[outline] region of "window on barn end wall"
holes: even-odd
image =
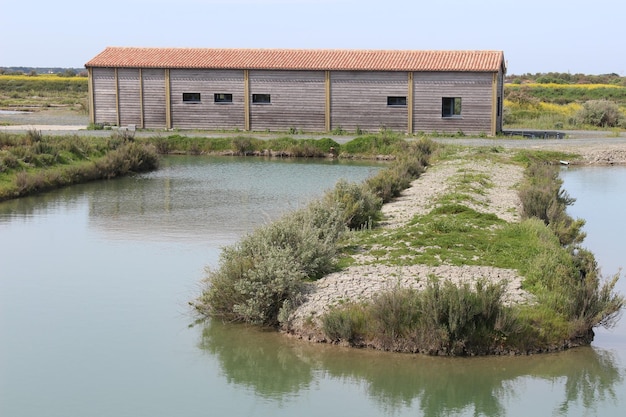
[[[402,107],[406,107],[407,103],[406,96],[388,96],[387,99],[387,105],[389,106]]]
[[[461,97],[443,97],[442,100],[442,117],[461,117]]]
[[[232,94],[222,93],[215,93],[214,96],[214,102],[217,103],[232,103]]]
[[[252,94],[252,102],[255,104],[269,104],[271,103],[271,99],[270,94]]]
[[[183,102],[188,103],[200,103],[201,101],[201,94],[199,93],[183,93]]]

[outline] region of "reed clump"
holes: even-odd
[[[420,291],[408,288],[396,287],[390,291],[379,294],[370,302],[358,305],[348,305],[333,310],[324,316],[322,324],[324,332],[332,340],[345,340],[353,345],[370,346],[386,350],[443,355],[475,355],[495,352],[500,345],[506,341],[508,335],[517,331],[519,325],[510,307],[505,307],[502,301],[505,286],[478,279],[473,287],[468,284],[457,285],[447,281],[440,281],[432,277],[428,282],[425,289]]]

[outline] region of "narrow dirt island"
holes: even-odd
[[[431,166],[393,201],[382,206],[383,217],[378,227],[380,231],[376,243],[356,251],[351,257],[352,265],[305,285],[301,304],[293,310],[283,327],[284,332],[295,337],[314,342],[338,343],[389,350],[412,351],[413,347],[409,347],[362,340],[358,341],[334,340],[325,332],[323,318],[335,308],[371,301],[379,295],[403,288],[423,290],[431,278],[460,285],[468,284],[473,289],[479,280],[504,286],[502,300],[504,305],[522,305],[535,302],[535,296],[524,289],[524,278],[514,269],[480,265],[480,260],[474,259],[466,265],[454,265],[443,262],[436,265],[412,264],[410,250],[421,251],[407,242],[406,264],[389,259],[392,248],[384,245],[398,246],[393,237],[389,240],[379,238],[414,223],[415,216],[426,215],[442,202],[442,196],[463,193],[463,204],[480,213],[491,214],[508,223],[521,222],[523,209],[518,190],[524,178],[524,165],[510,161],[516,151],[500,149],[498,158],[465,158],[464,154],[477,152],[469,148],[450,158],[442,158]],[[561,152],[572,156],[572,160],[562,160],[555,163],[566,165],[601,165],[626,164],[626,145],[605,143],[571,147],[564,140],[562,144],[542,147],[545,152]],[[557,344],[553,343],[541,346],[529,346],[527,350],[505,349],[499,352],[484,352],[494,354],[524,354],[558,350],[591,343],[593,332],[574,336]],[[454,354],[454,352],[429,351],[430,354]],[[537,150],[541,145],[537,144],[532,149]]]

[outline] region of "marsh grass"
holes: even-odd
[[[428,282],[425,290],[419,291],[407,288],[398,287],[378,295],[370,302],[359,304],[347,304],[336,307],[323,318],[322,325],[325,333],[331,340],[363,345],[371,345],[387,350],[417,352],[432,354],[457,355],[471,355],[491,353],[507,340],[508,335],[517,331],[519,327],[514,313],[503,305],[504,286],[499,284],[490,284],[479,278],[473,287],[468,284],[456,285],[446,281],[442,282],[433,277]]]
[[[38,131],[30,131],[25,134],[16,134],[0,133],[0,145],[3,149],[0,153],[0,200],[14,198],[71,184],[112,177],[155,169],[158,165],[158,157],[155,149],[150,145],[122,141],[118,138],[87,138],[75,136],[44,136]]]

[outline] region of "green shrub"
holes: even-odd
[[[362,305],[356,304],[344,305],[332,309],[327,313],[323,315],[321,320],[322,324],[322,330],[329,339],[334,342],[346,341],[351,344],[355,344],[358,340],[363,338],[366,327],[366,313]]]
[[[393,164],[390,168],[378,172],[375,176],[371,177],[366,180],[366,186],[385,203],[400,195],[401,191],[409,187],[412,180],[417,179],[424,171],[429,162],[430,155],[434,152],[436,145],[434,141],[427,139],[421,139],[408,145],[404,151]]]
[[[245,155],[254,150],[252,139],[248,137],[242,136],[238,136],[232,139],[232,144],[233,150],[240,155]]]
[[[386,348],[393,348],[393,345],[400,339],[409,338],[415,330],[420,317],[420,306],[419,293],[413,290],[399,287],[390,291],[384,292],[374,297],[369,310],[372,330],[376,336]]]
[[[618,106],[615,102],[608,100],[591,100],[584,103],[582,109],[578,112],[576,116],[580,123],[593,126],[602,127],[615,127],[620,125],[620,120],[622,117]]]
[[[324,199],[329,206],[338,206],[343,214],[343,222],[351,229],[359,229],[365,227],[372,227],[380,217],[380,210],[382,206],[382,200],[378,197],[365,186],[347,182],[343,179],[338,181],[333,189],[329,191],[324,195]]]
[[[18,167],[19,165],[19,161],[17,157],[11,153],[9,152],[0,151],[0,161],[3,166],[7,169],[14,169]]]
[[[27,132],[27,138],[32,142],[30,143],[40,142],[43,138],[42,132],[40,130],[34,129],[29,129]]]
[[[366,179],[366,185],[374,194],[380,198],[383,203],[389,202],[400,195],[401,191],[407,188],[410,184],[410,179],[402,174],[400,170],[392,169],[379,171],[375,176]]]
[[[558,176],[558,167],[541,162],[534,162],[529,165],[526,172],[526,180],[520,188],[519,193],[522,204],[522,218],[536,217],[548,225],[559,238],[562,245],[581,243],[585,236],[582,230],[585,220],[575,220],[567,214],[567,207],[576,202],[565,190],[561,189],[562,181]]]
[[[344,341],[354,344],[362,339],[388,350],[412,351],[436,354],[466,355],[483,354],[495,351],[505,343],[508,335],[517,331],[519,326],[512,311],[503,305],[504,284],[488,284],[484,279],[477,279],[473,288],[468,284],[459,285],[446,281],[442,284],[436,279],[431,279],[423,291],[405,288],[398,286],[373,298],[371,302],[359,305],[351,304],[333,309],[322,317],[323,331],[331,341]]]
[[[390,131],[383,131],[382,133],[376,134],[369,134],[357,137],[341,146],[342,152],[353,155],[361,154],[362,155],[391,155],[397,153],[402,146],[406,144],[406,141],[397,134]]]
[[[450,354],[468,354],[483,353],[493,348],[493,342],[501,343],[504,336],[513,330],[514,320],[503,320],[502,317],[508,313],[502,302],[502,298],[505,288],[503,284],[489,284],[484,280],[478,279],[473,290],[467,283],[459,285],[446,281],[442,285],[436,280],[431,281],[420,297],[420,327],[417,333],[417,337],[421,345],[427,346],[429,351],[442,350]]]
[[[159,137],[152,138],[151,141],[155,146],[156,152],[162,155],[166,155],[170,153],[171,149],[171,147],[168,139],[158,136]]]
[[[115,177],[125,175],[132,172],[143,172],[155,169],[158,165],[158,157],[154,145],[143,145],[132,142],[123,145],[108,153],[102,158],[95,161],[95,165],[100,177],[109,179]]]
[[[207,286],[195,306],[201,314],[220,317],[229,320],[272,326],[279,325],[279,317],[286,317],[280,310],[296,305],[300,296],[300,290],[303,280],[318,278],[334,270],[334,258],[337,248],[336,242],[345,229],[342,212],[335,206],[314,202],[305,208],[289,214],[275,222],[255,230],[236,244],[223,249],[220,257],[219,268],[215,270],[208,270],[206,280]]]

